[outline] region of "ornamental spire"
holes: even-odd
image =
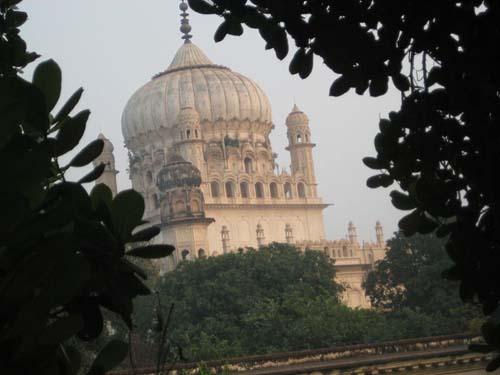
[[[189,13],[187,13],[188,7],[187,3],[183,0],[182,0],[178,8],[182,11],[181,16],[182,17],[180,31],[183,33],[182,40],[183,38],[185,43],[190,43],[190,38],[191,40],[192,36],[190,33],[192,29],[190,25],[188,15],[189,17]]]

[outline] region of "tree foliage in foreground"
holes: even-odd
[[[238,356],[330,347],[336,345],[356,343],[369,343],[406,338],[458,333],[462,333],[467,328],[466,324],[459,326],[456,321],[451,322],[445,314],[427,314],[408,308],[400,309],[397,313],[388,314],[372,310],[352,309],[340,303],[341,286],[334,282],[335,271],[332,261],[320,251],[300,251],[288,245],[273,244],[258,251],[251,250],[241,254],[231,254],[181,263],[178,269],[164,276],[156,287],[165,307],[173,302],[174,308],[169,339],[182,347],[187,361],[229,358]],[[145,339],[149,341],[157,323],[152,320],[155,314],[154,305],[150,299],[139,298],[134,318]]]
[[[367,275],[364,285],[367,295],[370,299],[373,307],[386,311],[396,312],[408,309],[431,316],[441,316],[444,325],[455,328],[457,332],[461,329],[466,331],[468,326],[479,321],[479,310],[474,306],[466,305],[460,300],[457,289],[456,282],[442,280],[441,273],[443,269],[450,267],[451,261],[444,251],[445,240],[440,239],[433,235],[424,235],[416,234],[408,238],[400,233],[395,233],[394,237],[388,240],[387,244],[389,249],[384,259],[376,263],[374,270]]]
[[[215,0],[188,0],[191,7],[200,13],[220,15],[224,20],[215,33],[215,40],[220,41],[227,35],[242,35],[244,25],[258,29],[268,49],[274,49],[278,58],[283,59],[289,52],[287,34],[295,42],[297,49],[290,64],[290,72],[305,78],[312,72],[314,55],[322,58],[325,64],[339,76],[331,85],[330,96],[340,96],[352,89],[360,95],[366,92],[375,97],[387,93],[390,81],[401,94],[402,106],[379,123],[380,132],[375,139],[377,156],[363,159],[367,167],[381,171],[366,182],[370,188],[389,187],[396,181],[401,189],[390,192],[395,208],[410,211],[398,224],[405,234],[437,232],[440,237],[448,236],[446,249],[454,264],[446,273],[447,279],[460,281],[460,296],[465,301],[478,300],[491,318],[483,327],[484,336],[491,349],[500,349],[500,272],[500,186],[496,175],[500,161],[500,74],[498,67],[500,59],[500,2],[493,0],[446,0],[438,1],[402,0],[249,0],[237,1]],[[497,368],[499,360],[489,368]]]
[[[0,301],[0,367],[2,374],[74,375],[80,366],[81,352],[68,341],[75,338],[82,342],[91,342],[100,336],[103,329],[102,308],[117,314],[131,328],[132,301],[136,296],[151,293],[141,280],[146,277],[143,271],[127,259],[131,255],[138,257],[155,257],[167,255],[173,250],[170,246],[136,248],[126,253],[124,245],[148,240],[159,232],[157,228],[134,232],[143,222],[144,202],[139,193],[129,190],[121,192],[113,199],[111,191],[103,185],[96,186],[89,194],[83,186],[97,179],[105,168],[101,164],[76,182],[66,180],[65,173],[68,169],[88,166],[102,151],[104,145],[101,140],[93,141],[69,159],[68,154],[78,146],[83,135],[90,113],[87,109],[73,114],[83,92],[80,88],[54,113],[61,91],[62,75],[58,65],[52,59],[41,63],[35,69],[32,82],[21,78],[20,74],[25,66],[39,56],[26,51],[26,44],[19,35],[19,29],[28,16],[15,7],[21,0],[0,0],[0,169],[3,177],[0,186]],[[101,374],[121,362],[128,352],[128,343],[113,340],[108,342],[95,360],[88,374]],[[63,157],[71,161],[64,165],[60,162]]]

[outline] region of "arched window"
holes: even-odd
[[[338,256],[339,258],[342,257],[342,254],[340,249],[338,249]]]
[[[229,198],[234,198],[235,194],[234,193],[234,186],[232,182],[231,181],[227,181],[225,184],[226,193],[226,197]]]
[[[305,198],[306,197],[305,188],[304,184],[300,182],[299,184],[298,182],[297,188],[298,192],[298,196],[301,198]]]
[[[331,255],[329,253],[329,248],[328,247],[324,247],[324,254],[327,256]]]
[[[276,183],[274,182],[273,181],[270,185],[270,192],[271,198],[278,198],[278,188]]]
[[[151,173],[151,171],[147,171],[146,176],[146,180],[148,185],[151,185],[153,181],[152,171]]]
[[[198,131],[199,130],[195,129],[195,138],[198,138]]]
[[[198,251],[198,258],[202,258],[200,259],[206,258],[206,253],[204,249],[200,248]]]
[[[201,211],[200,204],[198,200],[192,200],[191,203],[191,211],[195,213],[197,213]]]
[[[216,198],[219,197],[220,193],[219,190],[219,186],[218,182],[214,181],[213,180],[210,184],[211,188],[211,193],[212,197]]]
[[[287,182],[284,186],[284,190],[285,198],[287,199],[291,199],[292,197],[292,191],[291,184]]]
[[[308,142],[309,142],[309,137],[307,133],[305,136],[305,141]]]
[[[297,138],[297,143],[302,143],[302,135],[300,134],[298,134],[296,140]]]
[[[348,251],[347,246],[343,246],[343,256],[346,257],[348,256]]]
[[[191,130],[188,129],[186,132],[186,135],[187,139],[190,139],[191,135]]]
[[[157,194],[153,194],[151,198],[152,202],[152,206],[154,209],[158,209],[160,206],[160,204]]]
[[[263,184],[259,182],[258,181],[255,185],[256,197],[257,198],[261,199],[264,198],[264,193]]]
[[[183,201],[182,200],[177,200],[174,206],[175,208],[175,213],[181,213],[185,211],[185,206]]]
[[[250,157],[246,157],[244,160],[245,173],[249,174],[253,172],[253,162],[251,158]]]
[[[250,194],[249,193],[249,187],[247,182],[242,182],[240,183],[240,187],[241,197],[244,198],[249,198]]]
[[[181,254],[182,258],[182,260],[187,260],[189,255],[189,251],[186,249],[184,249]]]

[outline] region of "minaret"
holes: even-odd
[[[309,120],[307,116],[304,112],[300,111],[296,104],[294,106],[291,113],[287,116],[286,123],[288,130],[287,134],[288,136],[289,144],[286,149],[290,152],[291,158],[291,169],[292,175],[299,173],[302,173],[309,187],[309,194],[305,194],[308,196],[317,197],[317,186],[313,162],[312,149],[316,146],[311,141],[311,134],[309,126]]]
[[[376,234],[377,245],[384,248],[385,244],[383,230],[381,223],[378,221],[377,220],[375,228]]]
[[[104,144],[103,150],[100,156],[93,161],[94,167],[102,163],[105,165],[105,169],[103,173],[95,182],[95,184],[99,184],[103,183],[109,187],[114,197],[117,193],[117,187],[116,176],[118,172],[115,168],[115,161],[113,153],[114,148],[111,142],[102,134],[101,132],[97,138],[103,140]]]
[[[352,244],[356,244],[357,242],[357,232],[356,228],[352,222],[350,221],[348,224],[348,234],[349,242]]]
[[[198,113],[193,107],[183,107],[180,111],[177,117],[176,125],[174,129],[174,133],[176,136],[176,144],[178,151],[183,158],[192,163],[195,167],[199,169],[202,174],[202,180],[206,182],[204,155],[204,141],[202,138],[202,133],[200,123],[200,118]]]

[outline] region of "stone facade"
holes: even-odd
[[[318,195],[313,156],[314,145],[308,117],[295,105],[285,121],[291,163],[290,170],[279,170],[269,137],[274,127],[269,99],[254,81],[223,66],[212,63],[200,49],[190,41],[186,4],[182,2],[184,41],[169,67],[135,92],[123,110],[122,129],[130,161],[129,173],[133,188],[144,196],[146,203],[146,221],[162,226],[162,233],[155,241],[173,244],[177,250],[173,257],[165,261],[161,266],[163,272],[173,269],[179,261],[204,256],[214,256],[248,247],[257,247],[273,242],[288,242],[301,248],[324,251],[336,260],[339,280],[347,284],[346,301],[349,305],[367,307],[368,303],[361,286],[365,274],[375,261],[382,258],[385,250],[383,236],[374,244],[358,244],[354,226],[349,226],[348,240],[330,241],[325,239],[323,211],[327,206]],[[102,157],[110,167],[100,181],[116,187],[113,153],[107,153]],[[196,176],[196,183],[188,179]]]

